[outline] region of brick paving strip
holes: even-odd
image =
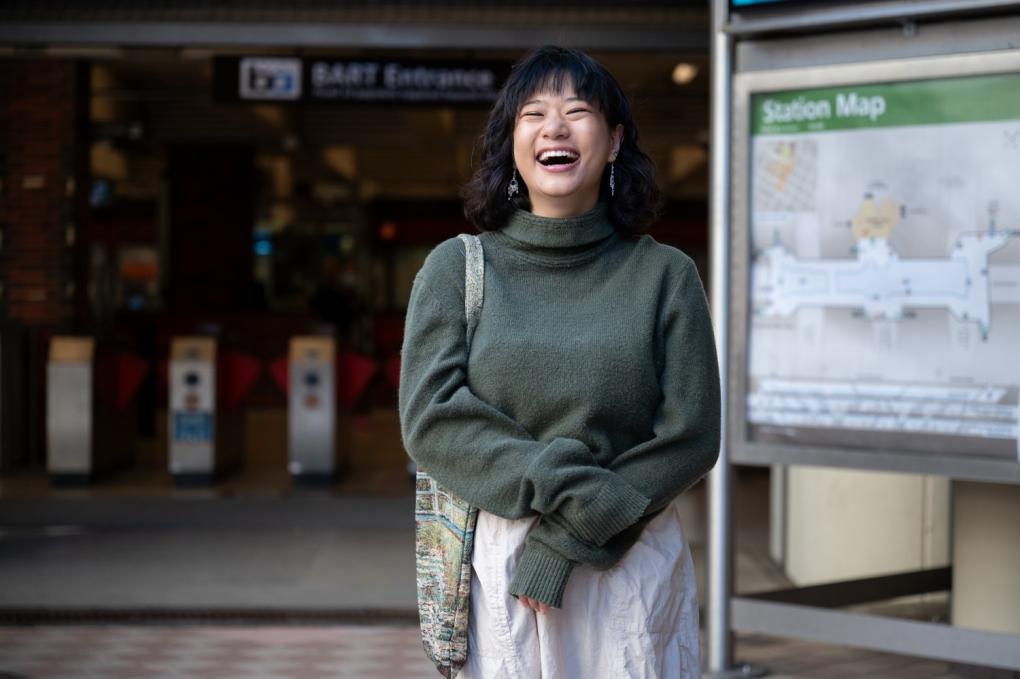
[[[416,625],[255,626],[185,626],[57,625],[25,627],[0,627],[0,677],[29,677],[33,679],[126,678],[262,679],[272,677],[282,679],[298,678],[431,679],[437,675],[422,651]]]
[[[157,679],[319,679],[434,679],[437,675],[423,653],[416,625],[410,624],[274,624],[270,625],[176,624],[139,625],[77,624],[0,626],[0,679],[138,679],[143,677]],[[834,677],[880,679],[913,679],[955,676],[946,663],[894,655],[751,635],[738,637],[736,649],[739,660],[767,668],[774,679],[803,679],[813,677]]]

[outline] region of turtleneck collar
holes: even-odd
[[[608,210],[606,204],[600,201],[589,211],[577,216],[564,218],[554,218],[538,216],[530,212],[518,209],[511,217],[501,232],[517,241],[539,248],[577,248],[604,240],[613,234],[615,230],[608,218]]]

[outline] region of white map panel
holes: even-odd
[[[904,448],[935,435],[996,442],[994,456],[1020,454],[1020,121],[939,124],[753,136],[748,421],[757,436],[802,440],[827,429],[903,435],[895,447]]]

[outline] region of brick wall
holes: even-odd
[[[79,292],[81,234],[77,234],[74,177],[82,172],[82,149],[88,141],[81,135],[84,67],[70,60],[40,59],[0,59],[0,178],[3,182],[0,194],[0,286],[0,315],[34,327],[65,327],[72,319]]]

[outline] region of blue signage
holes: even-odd
[[[761,6],[795,6],[799,7],[810,6],[837,5],[838,4],[852,4],[852,0],[730,0],[730,5],[732,9],[737,9]]]
[[[211,413],[181,412],[175,412],[173,423],[173,441],[180,443],[207,443],[212,441],[213,431],[213,421]]]

